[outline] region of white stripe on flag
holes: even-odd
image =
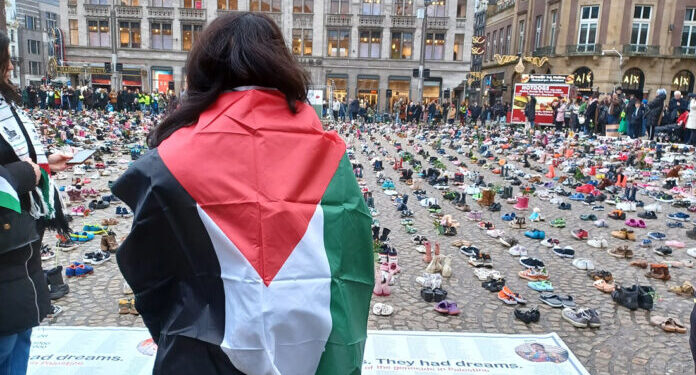
[[[247,375],[307,375],[315,373],[324,350],[332,325],[330,309],[331,293],[331,273],[324,245],[324,220],[322,207],[318,205],[303,237],[269,286],[265,286],[261,278],[239,250],[205,212],[198,205],[198,212],[214,246],[220,264],[225,294],[225,332],[221,347],[236,368]]]
[[[9,183],[6,179],[1,176],[0,177],[0,191],[6,193],[10,195],[18,201],[19,201],[18,195],[14,189]]]

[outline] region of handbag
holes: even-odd
[[[578,115],[577,118],[578,118],[578,122],[580,125],[584,125],[586,120],[585,115]]]
[[[627,131],[627,124],[625,118],[622,118],[619,124],[618,133],[625,134]]]
[[[24,211],[20,213],[4,208],[0,208],[0,255],[25,246],[35,241],[39,240],[39,236],[36,227],[35,219],[31,216],[29,212]]]

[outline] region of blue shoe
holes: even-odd
[[[116,209],[116,215],[121,215],[122,209],[122,207],[121,206],[117,206]]]
[[[515,219],[516,218],[516,214],[514,213],[510,213],[502,216],[502,220],[505,221],[511,221]]]
[[[690,217],[691,216],[682,212],[678,212],[676,213],[675,213],[667,215],[669,219],[680,221],[688,221],[688,220]]]
[[[545,232],[535,229],[528,231],[525,232],[525,236],[529,238],[536,239],[544,239],[545,237]]]
[[[658,232],[650,232],[649,234],[648,232],[648,237],[654,240],[664,240],[666,237],[666,235],[662,233]]]
[[[649,239],[643,239],[640,244],[641,247],[648,248],[652,246],[652,241]]]
[[[671,222],[667,222],[667,226],[670,228],[674,229],[675,228],[683,228],[683,225],[681,221],[669,221]]]
[[[580,201],[585,199],[585,196],[581,193],[574,193],[568,198],[571,200],[573,200]]]
[[[546,280],[544,280],[540,281],[528,282],[528,287],[536,291],[542,292],[549,291],[549,292],[554,290],[553,289],[552,283]]]

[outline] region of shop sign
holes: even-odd
[[[105,74],[106,72],[103,67],[90,67],[84,68],[86,67],[68,66],[57,66],[55,69],[57,74],[78,74],[82,73],[95,74]]]
[[[575,71],[574,76],[574,86],[578,87],[579,91],[591,91],[593,86],[593,72],[588,68],[580,68]]]
[[[574,75],[541,75],[521,74],[521,83],[525,83],[536,84],[534,83],[543,84],[573,84],[575,79]]]

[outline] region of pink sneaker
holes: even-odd
[[[665,244],[670,247],[679,248],[684,248],[685,246],[685,244],[684,243],[680,241],[670,240],[671,241],[666,241],[666,243]]]

